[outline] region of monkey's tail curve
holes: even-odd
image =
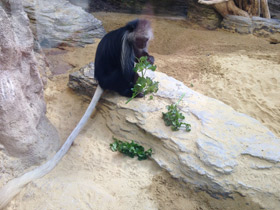
[[[75,139],[81,130],[88,120],[90,116],[101,96],[104,90],[98,85],[94,95],[85,113],[75,128],[65,142],[58,152],[48,161],[42,165],[29,172],[28,172],[21,176],[10,181],[0,189],[0,209],[2,209],[9,203],[12,198],[20,192],[23,187],[31,181],[42,177],[51,171],[57,164],[67,152]]]

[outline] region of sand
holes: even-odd
[[[111,151],[109,145],[112,141],[113,134],[106,126],[102,113],[102,108],[100,104],[97,110],[79,136],[67,154],[54,170],[44,177],[28,185],[12,202],[7,209],[94,209],[98,210],[107,209],[117,210],[148,209],[172,210],[245,209],[259,209],[255,206],[249,205],[245,199],[237,196],[234,200],[214,199],[204,192],[195,191],[192,187],[171,178],[169,174],[160,168],[151,160],[141,162]],[[189,87],[205,95],[218,99],[231,106],[238,111],[249,115],[259,120],[280,138],[280,46],[269,44],[268,40],[250,35],[243,35],[235,34],[221,30],[209,31],[180,19],[152,18],[155,37],[150,46],[150,52],[155,58],[155,63],[158,67],[157,71],[163,72],[183,82]],[[78,96],[67,87],[68,73],[76,70],[93,60],[98,41],[94,44],[88,45],[84,48],[69,48],[45,50],[47,57],[52,64],[51,69],[55,75],[50,76],[45,92],[45,97],[47,104],[47,116],[59,131],[61,138],[65,140],[80,119],[89,103],[89,99],[83,96]],[[122,14],[106,13],[94,13],[102,21],[107,32],[123,25],[129,20],[140,16]]]

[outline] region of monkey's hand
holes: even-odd
[[[151,64],[153,65],[154,63],[154,57],[150,55],[149,54],[145,49],[145,52],[144,50],[139,58],[142,56],[147,56],[147,61]]]
[[[153,65],[154,63],[154,57],[150,55],[148,55],[148,57],[147,61],[151,64]]]

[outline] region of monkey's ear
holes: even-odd
[[[126,29],[130,32],[134,31],[137,27],[139,22],[139,19],[136,19],[132,21],[127,23],[126,25]]]

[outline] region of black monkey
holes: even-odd
[[[134,62],[139,61],[136,59],[142,56],[147,56],[149,62],[153,64],[154,60],[154,57],[148,54],[148,44],[153,36],[152,30],[150,24],[148,20],[141,19],[137,19],[125,24],[127,25],[116,30],[112,31],[105,35],[99,44],[96,52],[95,63],[95,77],[98,81],[102,89],[106,89],[113,90],[124,96],[131,97],[132,93],[131,89],[134,85],[138,77],[137,73],[133,72]]]

